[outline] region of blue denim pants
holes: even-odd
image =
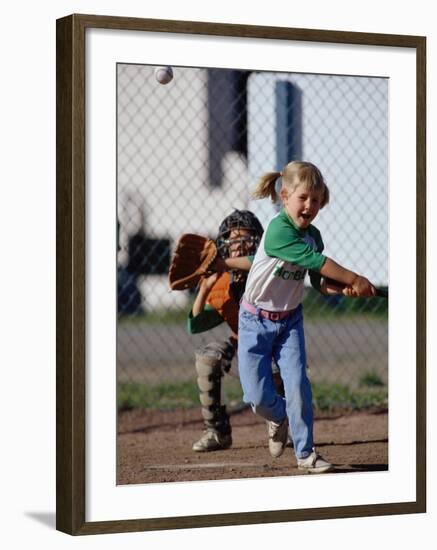
[[[302,306],[298,307],[292,314],[282,320],[272,321],[258,314],[250,313],[240,305],[239,322],[238,355],[239,374],[244,394],[243,398],[245,402],[250,404],[254,412],[267,420],[280,422],[288,416],[296,457],[304,458],[310,455],[313,449],[313,414],[311,385],[306,373],[306,358]],[[284,384],[285,399],[277,394],[272,376],[272,359],[277,363]]]

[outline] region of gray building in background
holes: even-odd
[[[379,285],[388,285],[388,80],[380,78],[236,71],[219,69],[174,68],[175,79],[169,85],[159,85],[153,77],[154,67],[119,64],[118,69],[118,214],[120,225],[119,265],[128,266],[129,240],[140,232],[148,239],[167,240],[169,247],[166,262],[178,237],[185,231],[214,236],[222,218],[235,208],[251,208],[265,225],[276,209],[268,200],[251,202],[250,194],[262,172],[281,168],[288,160],[301,159],[312,161],[321,169],[331,190],[331,203],[320,213],[316,223],[325,239],[326,253],[352,269],[362,272]],[[147,308],[182,306],[185,300],[183,293],[168,294],[163,266],[154,273],[147,269],[140,273],[138,284]],[[156,252],[150,261],[157,262]]]
[[[167,272],[171,253],[180,234],[189,232],[215,237],[221,220],[235,208],[254,210],[264,225],[277,210],[268,200],[251,201],[250,195],[259,177],[266,171],[281,169],[288,160],[303,159],[315,163],[323,173],[331,192],[331,204],[321,211],[316,221],[325,241],[325,252],[347,267],[363,273],[379,285],[388,285],[388,187],[387,183],[388,119],[388,80],[379,78],[257,72],[174,67],[174,79],[167,85],[157,84],[153,66],[118,64],[117,71],[117,180],[119,235],[118,270],[119,321],[117,333],[118,380],[157,384],[165,380],[188,380],[194,377],[193,350],[211,340],[228,336],[226,325],[220,325],[211,331],[194,335],[187,334],[185,323],[193,295],[186,291],[168,292]],[[387,375],[388,332],[386,302],[376,299],[366,306],[365,312],[356,307],[352,316],[342,316],[342,300],[324,298],[308,291],[306,302],[306,335],[310,345],[308,357],[312,379],[358,384],[360,376],[372,370],[385,382]],[[127,313],[147,313],[140,321],[131,323]],[[338,306],[340,313],[333,319],[324,315]]]
[[[248,80],[248,162],[249,178],[252,183],[266,170],[280,170],[288,160],[300,159],[312,162],[320,168],[330,189],[332,202],[317,217],[315,224],[321,231],[325,241],[326,253],[344,265],[367,276],[378,285],[388,285],[388,80],[381,78],[275,73],[253,73]],[[277,210],[269,201],[252,201],[250,206],[264,224]]]

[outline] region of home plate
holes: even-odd
[[[263,469],[269,466],[266,464],[261,464],[242,462],[229,462],[225,463],[198,463],[172,464],[164,465],[148,466],[144,469],[157,470],[181,470],[206,469],[229,468],[259,468]]]

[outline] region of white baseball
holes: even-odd
[[[168,84],[173,78],[173,71],[171,66],[168,66],[164,67],[159,67],[155,69],[155,77],[157,81],[161,84]]]

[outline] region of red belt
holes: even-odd
[[[256,315],[260,315],[263,317],[272,321],[276,321],[281,320],[292,314],[295,310],[279,311],[275,312],[262,309],[256,307],[248,302],[243,298],[241,301],[241,305],[249,312]]]

